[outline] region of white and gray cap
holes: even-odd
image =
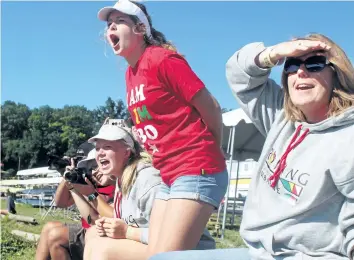
[[[135,4],[132,2],[128,0],[120,0],[113,6],[108,6],[101,9],[98,13],[98,18],[103,21],[107,21],[110,13],[115,10],[128,15],[132,15],[136,16],[139,20],[141,22],[145,25],[146,33],[146,34],[149,38],[151,35],[151,30],[149,22],[147,17],[143,11]]]

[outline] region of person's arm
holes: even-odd
[[[250,118],[255,125],[262,134],[266,135],[275,119],[276,115],[283,107],[283,102],[284,98],[283,89],[279,86],[271,79],[269,77],[271,70],[270,68],[262,68],[258,66],[260,54],[266,49],[262,43],[250,43],[239,50],[226,62],[226,78],[234,96],[240,106]]]
[[[54,199],[56,206],[60,208],[66,208],[74,204],[74,201],[69,191],[68,184],[66,180],[64,178],[57,188],[56,193]]]
[[[105,196],[101,195],[97,195],[90,203],[87,196],[92,195],[96,193],[97,194],[95,189],[93,185],[89,183],[86,185],[74,184],[67,182],[65,186],[70,195],[70,197],[76,205],[81,215],[86,221],[89,225],[99,218],[99,215],[103,216],[107,216],[109,217],[113,216],[113,208],[107,202]]]
[[[168,90],[176,94],[176,96],[197,110],[203,121],[215,138],[219,145],[221,142],[222,120],[221,109],[217,101],[206,88],[204,84],[194,72],[184,58],[178,54],[171,54],[160,63],[158,70],[158,76],[160,80]]]
[[[343,245],[349,259],[353,259],[354,253],[354,201],[354,196],[350,195],[346,192],[346,197],[347,197],[343,204],[342,209],[343,209],[340,214],[339,217],[339,225],[340,229],[345,237]],[[353,188],[351,193],[353,193],[354,189]],[[342,190],[343,192],[343,187]]]
[[[92,224],[98,219],[99,219],[99,215],[97,211],[93,208],[83,195],[79,192],[74,189],[76,188],[72,188],[69,192],[70,192],[73,199],[79,211],[82,218],[84,218],[87,223],[91,225]]]
[[[126,239],[134,240],[134,241],[142,243],[147,244],[147,240],[145,241],[141,240],[143,239],[141,238],[146,236],[145,234],[149,235],[148,234],[149,232],[149,228],[138,228],[130,226],[127,227],[126,235]]]
[[[145,244],[148,244],[149,230],[149,223],[152,210],[156,195],[160,189],[160,185],[162,181],[159,171],[152,167],[142,169],[139,173],[137,180],[136,179],[138,190],[138,207],[141,213],[141,217],[145,218],[149,222],[143,226],[139,227],[139,232],[132,227],[130,235],[129,231],[127,237],[131,236],[135,240],[139,234],[140,237],[138,241]]]
[[[218,145],[221,145],[222,131],[222,114],[220,106],[217,101],[205,87],[198,92],[194,96],[191,101],[191,103],[196,109],[200,114],[203,121],[215,137],[217,141]]]
[[[96,210],[99,214],[100,216],[105,217],[112,218],[114,217],[112,205],[108,204],[104,197],[102,195],[98,195],[96,199],[95,200],[91,202],[91,204]]]
[[[342,208],[339,214],[338,219],[339,228],[344,236],[343,247],[344,251],[346,252],[349,259],[353,259],[352,256],[354,253],[354,180],[354,161],[347,156],[341,158],[339,162],[332,165],[337,167],[330,169],[331,175],[334,183],[341,194],[345,196],[345,199],[342,205]]]
[[[70,183],[64,179],[63,180],[59,185],[56,191],[55,197],[54,199],[57,207],[64,208],[66,208],[74,204],[74,201],[69,190],[69,188],[73,187],[80,193],[84,195],[88,195],[94,192],[93,188],[88,185],[76,184]]]

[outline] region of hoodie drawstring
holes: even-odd
[[[273,189],[276,185],[279,179],[282,172],[283,172],[287,165],[286,164],[286,160],[289,153],[299,144],[303,141],[309,132],[309,129],[306,129],[304,133],[297,139],[302,128],[302,125],[299,125],[296,130],[295,134],[292,139],[283,155],[282,156],[277,167],[274,172],[272,176],[270,176],[269,180],[273,182],[271,182],[271,186]]]
[[[117,182],[119,190],[115,192],[117,192],[118,193],[115,201],[114,202],[114,208],[116,215],[117,218],[121,219],[122,217],[121,206],[122,198],[121,183],[119,178],[117,181]]]

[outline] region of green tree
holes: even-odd
[[[13,175],[14,170],[43,166],[47,165],[48,155],[53,154],[59,156],[67,155],[72,156],[76,153],[77,147],[91,137],[96,134],[106,117],[115,118],[127,118],[128,114],[127,110],[122,100],[115,101],[109,97],[103,105],[92,111],[83,106],[66,106],[54,109],[47,105],[38,108],[30,109],[25,105],[11,101],[5,101],[1,108],[2,123],[1,128],[2,147],[1,152],[1,161],[4,165],[3,169],[6,173],[8,169],[13,169],[6,176]]]
[[[12,101],[5,101],[1,108],[1,136],[2,142],[12,139],[12,140],[19,139],[23,138],[23,132],[27,130],[28,126],[27,122],[29,117],[31,114],[29,107],[25,105],[20,103],[16,103]]]
[[[35,166],[41,166],[46,163],[47,159],[47,155],[48,151],[46,147],[50,142],[50,124],[53,120],[53,114],[55,110],[47,105],[37,108],[33,109],[32,113],[28,120],[29,129],[28,133],[26,133],[24,141],[28,150],[31,154],[31,158],[28,166],[31,168]]]
[[[115,101],[110,97],[108,97],[106,101],[104,106],[100,106],[96,109],[93,110],[95,124],[94,131],[97,132],[107,117],[114,119],[126,119],[129,117],[129,113],[124,103],[121,99]]]
[[[21,159],[22,161],[22,165],[28,158],[28,154],[25,149],[22,140],[18,139],[19,140],[7,140],[7,141],[3,143],[2,148],[4,152],[5,157],[4,155],[3,161],[9,163],[11,166],[17,168],[15,169],[20,169],[21,167]],[[16,161],[18,165],[16,166]]]
[[[21,139],[23,138],[24,133],[28,128],[28,118],[30,117],[31,113],[30,109],[25,105],[20,103],[16,103],[12,101],[5,101],[1,108],[1,143],[2,147],[1,152],[1,160],[4,164],[7,169],[18,169],[21,165],[21,158],[23,162],[28,159],[28,155],[24,149]]]
[[[86,108],[82,106],[66,106],[56,114],[56,120],[52,126],[52,127],[56,128],[56,133],[60,133],[59,138],[60,136],[61,143],[66,149],[65,154],[69,156],[73,156],[76,151],[78,146],[82,143],[86,141],[92,136],[94,135],[94,125],[95,127],[94,113]]]

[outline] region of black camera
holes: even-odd
[[[58,156],[54,155],[49,155],[48,165],[48,169],[51,170],[56,170],[62,174],[66,171],[65,170],[66,166],[70,166],[71,164],[71,159],[69,158],[62,158]],[[72,158],[74,161],[74,165],[76,166],[78,162],[85,158],[84,156],[77,156]]]
[[[65,170],[66,166],[70,166],[71,164],[71,159],[69,158],[63,158],[56,155],[51,154],[47,157],[49,157],[48,164],[49,169],[52,170],[56,170],[62,174],[66,171]],[[74,166],[76,167],[78,163],[78,162],[87,157],[88,153],[94,148],[94,145],[90,143],[86,142],[83,142],[78,148],[76,152],[75,157],[71,157],[74,161]]]
[[[72,183],[78,184],[82,184],[87,185],[86,181],[85,183],[85,178],[87,178],[92,184],[96,184],[95,183],[92,178],[92,171],[91,169],[89,170],[85,168],[75,168],[72,170],[68,171],[64,174],[64,178]]]

